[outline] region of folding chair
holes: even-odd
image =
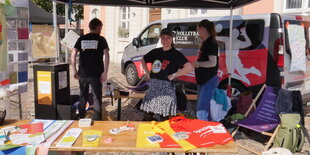
[[[253,130],[260,133],[271,137],[268,142],[265,148],[264,149],[266,152],[272,143],[278,130],[280,122],[280,120],[279,116],[275,113],[275,109],[274,107],[277,97],[277,96],[274,92],[272,87],[266,87],[266,85],[264,85],[261,89],[259,93],[253,101],[250,107],[245,115],[247,117],[247,116],[253,107],[254,107],[255,103],[264,89],[265,89],[263,96],[258,106],[254,112],[251,116],[245,119],[237,122],[238,127],[233,131],[232,136],[234,137],[240,126],[244,127],[245,128]],[[267,132],[273,129],[276,128],[274,132],[273,133]],[[248,150],[255,153],[253,150],[247,149]],[[245,149],[247,148],[241,147]]]

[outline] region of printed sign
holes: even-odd
[[[306,60],[305,51],[306,43],[304,27],[300,25],[291,24],[287,27],[288,31],[288,35],[289,43],[292,55],[291,62],[290,71],[306,71]]]
[[[51,72],[47,71],[37,71],[37,77],[38,95],[38,104],[51,105],[52,105],[52,95],[51,90],[52,92],[51,76]]]
[[[81,47],[83,50],[90,49],[97,49],[98,45],[98,41],[96,40],[82,40],[81,43]]]
[[[65,71],[60,72],[58,73],[59,83],[59,90],[67,87],[68,84],[67,79],[67,72]]]
[[[73,48],[79,37],[80,36],[73,31],[71,29],[66,35],[65,37],[61,42],[62,45],[66,46],[71,49]]]

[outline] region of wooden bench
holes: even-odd
[[[143,99],[145,97],[145,93],[131,93],[133,94],[129,94],[129,96],[125,96],[119,95],[121,96],[103,96],[103,98],[109,98],[116,99],[118,100],[117,117],[118,122],[121,118],[121,110],[122,100],[123,98],[130,99]],[[197,100],[197,95],[195,94],[188,94],[186,95],[187,99],[187,100],[191,100],[193,101]]]

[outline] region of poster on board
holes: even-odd
[[[51,39],[53,31],[53,26],[49,25],[32,25],[31,39],[32,41],[32,57],[35,58],[41,58],[56,57],[55,47],[52,40]]]
[[[287,24],[288,35],[289,43],[291,51],[291,63],[290,70],[291,72],[296,71],[306,71],[306,54],[305,56],[306,51],[305,46],[306,48],[305,30],[303,26],[301,25],[291,24]]]

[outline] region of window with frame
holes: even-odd
[[[125,29],[129,29],[129,24],[130,12],[130,8],[128,7],[122,7],[121,10],[121,27]]]
[[[297,9],[302,8],[302,6],[303,0],[286,0],[286,7],[285,5],[286,9]]]
[[[91,15],[92,18],[99,18],[99,10],[96,8],[92,10]]]
[[[156,25],[151,25],[150,27],[145,30],[139,38],[140,42],[140,46],[146,46],[154,44],[157,44],[159,40],[160,33],[162,26],[159,24],[154,24]]]
[[[120,10],[120,20],[119,33],[119,37],[125,38],[129,37],[129,26],[130,12],[130,8],[128,7],[121,7]]]
[[[207,9],[189,9],[189,16],[200,16],[207,15]]]

